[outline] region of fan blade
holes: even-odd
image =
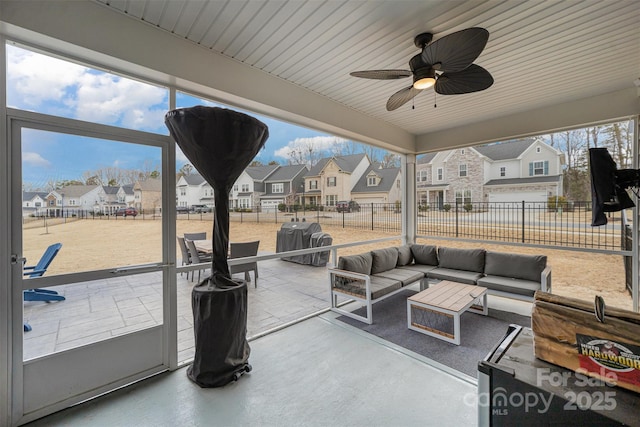
[[[490,73],[483,68],[475,64],[471,64],[468,68],[456,73],[445,73],[439,76],[435,84],[435,91],[439,94],[446,95],[450,95],[470,93],[484,90],[490,87],[494,81]]]
[[[412,99],[423,90],[415,89],[412,85],[395,93],[389,98],[387,102],[386,107],[388,111],[393,111]]]
[[[350,75],[356,77],[372,79],[378,79],[383,80],[404,78],[412,76],[412,72],[408,70],[391,69],[389,70],[377,70],[359,71],[351,72]]]
[[[485,29],[477,27],[473,27],[450,34],[426,46],[422,53],[423,60],[428,64],[434,65],[440,63],[439,70],[445,72],[456,72],[461,71],[469,66],[480,54],[486,45],[490,33]]]

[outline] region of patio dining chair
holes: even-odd
[[[188,240],[205,240],[206,238],[206,232],[197,232],[195,233],[184,233],[184,238]]]
[[[258,251],[260,241],[251,241],[253,242],[233,243],[230,244],[230,254],[229,259],[256,256]],[[231,266],[229,268],[232,275],[236,273],[245,273],[245,279],[248,283],[251,281],[249,272],[254,271],[254,287],[257,288],[258,271],[257,262],[250,262],[248,263]]]
[[[184,239],[186,243],[188,250],[190,259],[192,264],[198,264],[212,261],[212,257],[201,254],[203,253],[198,252],[193,241]],[[200,281],[201,273],[204,269],[200,269],[198,272],[198,282]],[[194,271],[192,271],[192,276],[191,281],[194,277]]]
[[[182,256],[182,266],[191,264],[190,254],[185,241],[185,238],[177,236],[178,244],[180,248]],[[188,276],[188,271],[187,274]]]

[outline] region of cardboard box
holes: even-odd
[[[537,358],[636,392],[640,394],[640,314],[625,310],[609,307],[605,307],[603,323],[595,315],[595,304],[582,300],[554,295],[543,292],[536,292],[532,314],[532,328],[534,335],[534,353]]]

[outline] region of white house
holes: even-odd
[[[69,216],[80,215],[80,212],[94,212],[96,208],[100,205],[100,192],[103,186],[93,185],[71,185],[51,191],[46,197],[47,207],[47,216]]]
[[[539,139],[524,139],[514,141],[426,154],[418,159],[416,172],[418,203],[441,207],[446,204],[477,202],[546,202],[550,196],[562,196],[562,169],[564,162],[564,154]]]
[[[95,208],[96,212],[101,212],[102,214],[109,215],[114,214],[120,208],[126,206],[124,202],[120,202],[118,194],[121,188],[117,186],[102,186],[98,188],[99,205]]]
[[[200,174],[192,174],[188,175],[183,175],[178,181],[176,185],[176,206],[183,207],[190,207],[196,205],[204,205],[213,208],[214,204],[214,191],[213,189]]]
[[[279,168],[279,165],[268,165],[264,166],[251,166],[246,168],[240,175],[234,184],[230,196],[230,206],[234,208],[246,208],[258,206],[260,202],[260,198],[266,191],[265,180]]]
[[[48,194],[47,192],[40,192],[37,191],[33,192],[23,192],[22,197],[22,205],[23,215],[40,215],[43,209],[46,205],[46,198]]]

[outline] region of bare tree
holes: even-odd
[[[400,167],[400,157],[399,155],[388,152],[383,156],[383,158],[381,162],[383,168],[387,168]]]

